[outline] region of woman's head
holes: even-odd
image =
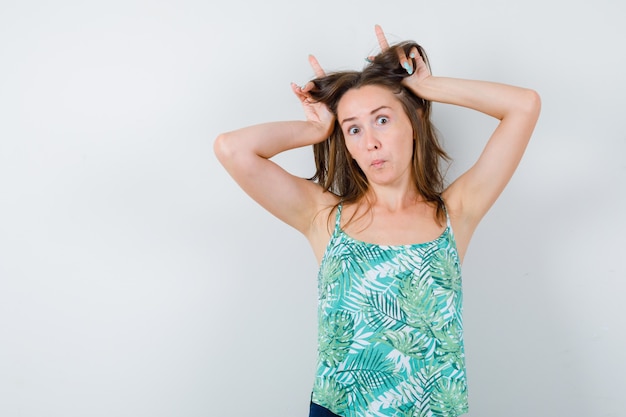
[[[346,103],[358,90],[361,95],[366,92],[379,93],[382,89],[395,100],[395,107],[402,110],[410,125],[409,134],[412,142],[411,173],[417,192],[427,201],[435,203],[443,214],[443,206],[440,195],[443,187],[443,178],[440,168],[440,161],[448,158],[439,144],[433,127],[430,120],[431,103],[418,97],[402,84],[403,79],[409,75],[400,65],[396,48],[402,48],[407,56],[413,47],[417,48],[424,61],[428,65],[427,57],[423,49],[413,42],[404,42],[379,54],[361,71],[347,71],[332,73],[314,80],[315,87],[311,91],[312,98],[324,103],[335,116],[335,125],[328,139],[314,146],[314,151],[317,171],[314,177],[324,188],[340,196],[344,202],[354,202],[363,197],[369,188],[369,178],[349,151],[350,143],[346,144],[346,133],[351,134],[345,129],[351,125],[342,121],[355,115],[354,105],[350,106],[350,114],[345,114]],[[381,92],[380,97],[384,98],[385,94]]]

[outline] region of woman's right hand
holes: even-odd
[[[307,121],[312,123],[320,129],[324,135],[323,140],[330,134],[334,121],[334,116],[325,104],[314,100],[311,96],[309,92],[314,86],[314,82],[310,81],[303,87],[299,86],[293,82],[291,85],[292,90],[300,101],[304,111]],[[325,73],[317,60],[313,55],[309,55],[309,62],[314,71],[316,77],[323,77]]]

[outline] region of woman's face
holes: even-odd
[[[411,123],[400,102],[391,91],[381,86],[369,85],[347,91],[340,100],[337,109],[337,117],[344,135],[347,149],[371,183],[384,184],[391,184],[411,176],[411,164],[413,152],[413,131]]]

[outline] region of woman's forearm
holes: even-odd
[[[458,105],[476,110],[502,120],[508,115],[515,113],[537,113],[540,105],[537,93],[529,89],[491,82],[431,76],[415,85],[407,84],[414,92],[424,99],[436,102]]]
[[[285,121],[283,122],[271,122],[247,127],[219,135],[214,146],[216,153],[220,159],[234,156],[238,154],[254,155],[268,159],[284,151],[318,143],[325,139],[328,135],[323,126],[307,121]]]

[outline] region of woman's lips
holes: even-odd
[[[382,159],[376,159],[371,162],[371,166],[375,168],[379,168],[383,165],[385,161]]]

